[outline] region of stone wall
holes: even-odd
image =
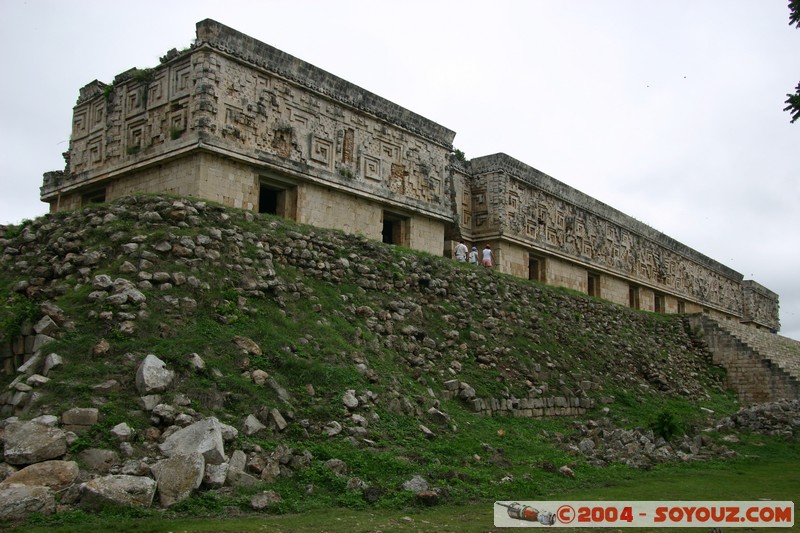
[[[489,238],[500,234],[506,240],[524,244],[531,249],[548,255],[547,282],[587,292],[587,276],[592,270],[640,284],[640,309],[656,310],[656,293],[663,293],[738,317],[745,316],[745,307],[742,275],[630,217],[504,154],[496,154],[471,160],[474,181],[472,186],[475,234]],[[764,324],[777,324],[777,296],[755,286],[747,296],[753,321]],[[612,301],[627,302],[627,298],[615,290]],[[677,300],[671,300],[671,306],[677,309]]]

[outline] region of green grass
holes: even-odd
[[[403,532],[449,532],[478,533],[504,530],[493,528],[493,504],[495,500],[584,501],[750,501],[764,498],[779,501],[795,500],[800,492],[800,472],[796,469],[800,459],[800,446],[768,441],[761,449],[774,457],[744,458],[726,464],[716,463],[668,465],[649,471],[628,471],[625,476],[583,483],[579,478],[572,488],[568,486],[537,493],[518,491],[512,495],[497,493],[469,501],[432,507],[370,508],[357,509],[337,507],[292,509],[288,514],[262,514],[256,517],[241,515],[231,501],[208,500],[194,504],[197,518],[179,518],[172,512],[149,511],[129,516],[125,513],[92,515],[80,512],[66,513],[45,528],[32,523],[16,531],[64,533],[85,531],[89,529],[140,532],[271,532],[314,533],[324,531],[332,533],[350,533],[382,531]],[[750,531],[745,528],[725,528],[725,531]],[[705,531],[697,528],[685,528],[684,531]],[[644,527],[633,531],[648,531]],[[797,523],[792,530],[799,530]]]

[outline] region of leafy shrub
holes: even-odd
[[[667,441],[671,440],[681,430],[673,413],[668,411],[662,411],[657,417],[655,421],[650,424],[650,428],[654,431],[655,435],[661,437]]]

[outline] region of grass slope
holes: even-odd
[[[311,465],[263,486],[205,492],[168,510],[108,510],[108,520],[128,520],[125,531],[141,520],[150,529],[162,518],[201,516],[208,520],[247,514],[250,495],[269,488],[284,497],[269,513],[300,515],[273,523],[275,530],[303,531],[302,520],[330,520],[330,530],[351,515],[364,521],[364,531],[374,529],[379,517],[395,517],[386,530],[441,530],[402,520],[402,512],[441,521],[448,512],[422,510],[413,495],[399,486],[416,474],[443,490],[443,508],[472,519],[452,526],[461,532],[467,523],[484,523],[482,514],[493,500],[546,498],[562,494],[598,494],[598,487],[623,487],[621,494],[638,494],[625,483],[659,486],[655,478],[683,475],[700,482],[735,467],[724,464],[663,466],[649,474],[618,465],[598,469],[557,447],[554,436],[572,432],[572,420],[477,416],[462,401],[442,399],[443,382],[455,378],[472,384],[479,397],[506,398],[581,390],[581,383],[592,382],[588,395],[610,400],[583,418],[608,416],[620,427],[648,426],[667,412],[680,431],[701,429],[711,419],[703,407],[721,416],[739,408],[732,396],[719,389],[719,372],[684,330],[679,317],[639,312],[571,292],[467,267],[442,258],[277,219],[186,200],[145,196],[44,217],[0,230],[0,303],[0,337],[14,338],[23,322],[38,319],[38,303],[49,298],[77,324],[47,348],[67,360],[21,418],[47,413],[59,414],[70,407],[100,405],[102,419],[71,446],[72,455],[88,447],[116,447],[107,430],[123,421],[138,431],[137,450],[151,421],[138,406],[134,383],[135,369],[145,354],[154,353],[179,374],[171,396],[187,397],[194,412],[240,427],[244,416],[278,407],[291,423],[284,433],[271,429],[250,437],[240,436],[237,448],[271,450],[280,444],[313,454]],[[199,282],[142,289],[149,300],[145,309],[120,309],[90,298],[93,275],[138,279],[125,266],[134,263],[138,271],[180,273]],[[319,430],[334,419],[355,427],[340,397],[349,388],[378,398],[357,411],[368,419],[367,434],[330,438]],[[160,243],[187,240],[220,252],[197,261],[151,251]],[[436,404],[453,421],[430,440],[420,432],[421,414]],[[33,519],[33,524],[86,523],[103,519],[77,511]],[[287,405],[272,388],[254,384],[248,373],[257,368],[268,372],[292,397]],[[764,438],[771,454],[787,454],[784,463],[798,459],[796,445]],[[89,265],[62,266],[76,246],[82,254],[96,253],[101,259]],[[244,354],[232,340],[239,335],[256,340],[263,354]],[[247,282],[270,268],[271,290],[253,289]],[[349,475],[339,477],[322,464],[333,457],[347,463]],[[39,291],[15,292],[20,280],[48,279]],[[572,465],[575,480],[541,468],[542,464]],[[121,383],[118,391],[99,395],[93,387],[112,378]],[[207,363],[206,371],[194,372],[187,362],[190,353],[198,353]],[[187,204],[197,213],[178,225],[170,215]],[[348,488],[354,477],[376,492],[369,502],[361,491]],[[135,314],[135,331],[120,330],[120,313]],[[351,264],[339,274],[316,266],[340,263]],[[91,351],[102,338],[111,344],[103,356]],[[203,531],[185,522],[173,522],[174,530]],[[394,399],[405,399],[406,413],[391,407]],[[728,487],[730,478],[721,478],[713,487]],[[151,212],[162,213],[159,221],[141,216]],[[134,253],[123,246],[132,241],[140,244]]]

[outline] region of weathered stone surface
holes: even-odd
[[[269,375],[267,372],[260,369],[255,369],[251,374],[251,378],[255,384],[260,385],[264,385],[269,377]]]
[[[259,421],[253,414],[247,416],[243,424],[243,431],[246,436],[251,436],[266,428],[266,426]]]
[[[262,510],[278,503],[282,501],[282,497],[276,491],[264,491],[251,497],[251,508],[255,510]]]
[[[44,357],[40,354],[36,354],[29,359],[19,367],[17,368],[17,372],[26,376],[31,376],[35,374],[43,371],[43,367]]]
[[[405,482],[401,486],[403,490],[408,490],[413,492],[416,494],[423,491],[426,491],[430,489],[430,485],[425,479],[418,475],[415,475],[409,480]]]
[[[66,489],[78,478],[79,470],[77,463],[73,461],[68,461],[50,460],[28,466],[8,476],[0,485],[14,484],[18,484],[30,486],[44,486],[49,488],[56,492]]]
[[[89,448],[81,451],[78,455],[78,458],[88,471],[99,473],[108,473],[113,466],[120,463],[120,459],[118,454],[112,450],[97,448]]]
[[[30,486],[22,484],[0,484],[0,521],[13,521],[25,519],[32,513],[51,514],[55,511],[56,505],[53,491],[44,486]]]
[[[80,507],[90,510],[98,510],[106,506],[143,507],[149,507],[153,501],[157,485],[156,481],[148,477],[125,475],[110,475],[95,478],[81,485],[80,491],[81,495]]]
[[[324,466],[332,471],[336,474],[342,476],[347,475],[349,469],[348,468],[345,462],[339,459],[333,458],[328,460],[324,464]]]
[[[39,334],[47,335],[52,337],[54,333],[58,331],[59,328],[55,321],[49,316],[45,315],[34,325],[34,331]]]
[[[350,389],[345,392],[342,398],[343,404],[349,409],[354,409],[360,404],[355,394],[355,390]]]
[[[188,455],[194,452],[201,453],[208,464],[220,464],[226,460],[221,425],[215,417],[210,417],[183,428],[170,435],[159,447],[162,453],[169,457],[179,454]]]
[[[276,409],[272,408],[269,414],[269,418],[272,423],[277,430],[281,431],[285,430],[288,425],[286,421],[280,412]]]
[[[90,426],[98,422],[99,416],[99,410],[96,408],[84,408],[74,407],[62,413],[62,423],[65,425],[77,425]]]
[[[117,441],[122,442],[126,442],[130,440],[133,435],[133,431],[127,423],[122,422],[122,423],[116,425],[110,430],[110,434],[115,437]]]
[[[209,488],[218,488],[223,486],[226,480],[229,466],[228,463],[222,463],[217,465],[206,464],[205,470],[202,483],[205,486]]]
[[[432,421],[440,425],[448,425],[450,422],[450,416],[447,414],[433,407],[431,407],[427,412],[427,417]]]
[[[55,353],[51,353],[46,356],[43,369],[42,371],[43,375],[48,376],[52,370],[58,368],[64,364],[63,358],[59,354]]]
[[[192,353],[189,357],[189,363],[192,368],[196,371],[200,371],[205,370],[206,366],[205,362],[200,355],[196,353]]]
[[[242,350],[247,353],[253,355],[262,355],[261,349],[257,343],[251,339],[246,337],[240,336],[236,336],[233,340],[236,345]]]
[[[225,483],[226,485],[235,486],[251,486],[257,483],[259,481],[254,477],[244,471],[247,465],[247,456],[240,450],[235,450],[232,454],[229,462]]]
[[[189,497],[193,491],[199,488],[203,480],[205,469],[205,460],[200,453],[195,452],[188,455],[174,455],[167,459],[158,462],[151,468],[158,485],[158,492],[160,504],[164,507],[169,507]]]
[[[166,363],[152,354],[148,354],[138,368],[136,376],[136,385],[138,392],[142,395],[148,395],[163,392],[167,389],[174,379],[174,371],[166,369]]]
[[[5,430],[4,460],[10,464],[19,465],[38,463],[49,459],[53,459],[63,456],[66,452],[66,433],[61,429],[34,422],[15,422],[8,425]]]

